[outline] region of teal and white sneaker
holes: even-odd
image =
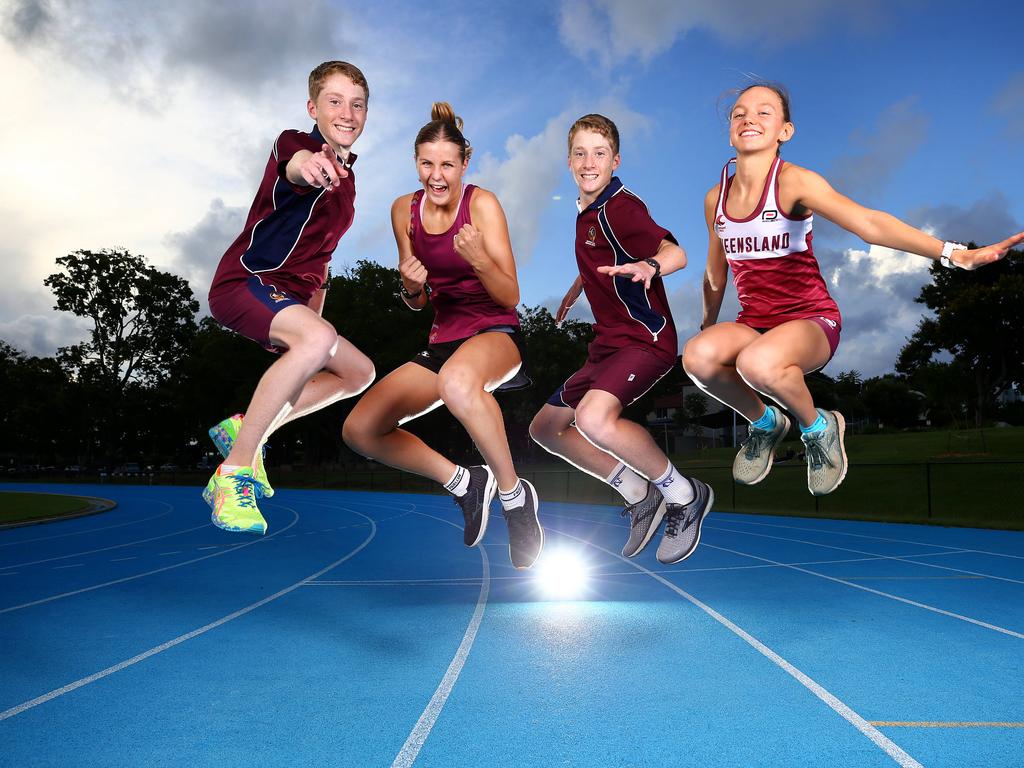
[[[818,413],[826,420],[826,429],[800,435],[804,444],[808,468],[807,473],[808,489],[812,495],[819,496],[829,494],[841,484],[846,475],[848,465],[844,442],[845,420],[839,412],[818,409]]]
[[[775,427],[771,430],[765,430],[750,426],[747,437],[733,462],[733,478],[738,484],[753,485],[762,481],[771,469],[776,448],[789,431],[790,421],[782,411],[774,406],[768,406],[775,416]]]
[[[223,458],[228,456],[240,430],[244,418],[243,414],[235,414],[208,430],[209,435]],[[275,491],[271,486],[267,477],[263,457],[264,450],[262,447],[255,459],[254,465],[255,479],[258,484],[257,491],[258,497],[272,497]],[[204,499],[206,495],[204,491]]]

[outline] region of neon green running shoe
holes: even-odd
[[[218,527],[227,531],[256,533],[262,536],[267,531],[267,524],[256,505],[256,483],[252,467],[241,467],[231,473],[221,475],[219,468],[210,479],[203,495],[212,508],[211,520]]]
[[[223,458],[228,456],[240,430],[244,418],[243,414],[235,414],[209,429],[208,433]],[[259,485],[256,492],[259,498],[272,497],[275,491],[271,486],[267,477],[263,457],[264,449],[261,447],[257,454],[254,464],[255,479]]]

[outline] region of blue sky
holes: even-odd
[[[0,62],[5,74],[0,156],[8,181],[0,189],[0,277],[8,291],[0,316],[0,337],[28,353],[48,355],[83,336],[82,322],[52,310],[52,297],[41,283],[59,256],[79,248],[125,247],[188,279],[202,302],[218,258],[240,228],[273,139],[284,127],[306,128],[304,81],[312,66],[331,57],[349,59],[364,69],[371,87],[369,119],[359,144],[357,219],[334,256],[335,271],[362,257],[393,265],[396,257],[387,214],[392,199],[416,187],[411,142],[435,100],[449,100],[466,122],[465,133],[476,148],[469,179],[497,192],[510,221],[524,304],[554,306],[576,273],[572,253],[575,188],[565,166],[565,133],[575,117],[598,110],[618,121],[622,135],[622,180],[646,200],[656,219],[674,232],[690,257],[690,266],[667,282],[681,338],[692,335],[699,320],[700,282],[707,246],[701,203],[728,156],[722,96],[751,74],[783,82],[791,90],[796,134],[783,156],[823,174],[843,193],[948,238],[989,242],[1024,228],[1024,67],[1019,54],[1023,10],[1017,5],[916,1],[843,4],[814,0],[767,4],[743,0],[438,3],[378,2],[360,7],[330,2],[181,3],[160,7],[105,0],[85,5],[55,0],[9,0],[0,7]],[[845,318],[843,344],[826,372],[856,369],[871,376],[891,369],[899,348],[922,314],[913,298],[928,279],[926,260],[871,247],[818,219],[814,247]],[[729,298],[722,317],[736,311]]]

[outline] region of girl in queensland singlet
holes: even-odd
[[[398,250],[402,300],[414,311],[431,304],[436,314],[425,350],[374,385],[352,411],[343,428],[344,439],[352,449],[391,466],[431,478],[453,494],[465,517],[465,545],[474,546],[482,541],[488,522],[490,504],[497,491],[509,526],[510,556],[516,567],[530,567],[540,553],[544,537],[538,521],[536,491],[530,483],[517,477],[507,442],[501,411],[491,391],[513,383],[522,366],[523,350],[516,307],[519,297],[516,269],[504,213],[496,197],[487,190],[463,183],[472,150],[461,132],[462,122],[447,103],[434,103],[431,121],[420,130],[415,142],[415,157],[422,189],[399,197],[392,206],[392,222]],[[461,422],[481,452],[485,464],[466,468],[458,466],[399,425],[443,404]]]
[[[772,398],[797,418],[808,461],[808,488],[815,496],[832,492],[846,476],[843,415],[815,408],[803,376],[824,366],[836,352],[841,330],[841,315],[820,273],[812,248],[812,218],[817,213],[870,243],[931,258],[950,268],[972,269],[1002,258],[1011,247],[1024,240],[1021,232],[997,244],[971,250],[958,243],[943,242],[883,212],[866,208],[835,191],[821,175],[780,159],[780,147],[794,135],[787,94],[779,85],[757,84],[742,90],[730,113],[729,137],[737,156],[724,167],[720,181],[704,199],[709,238],[701,332],[686,343],[683,354],[683,368],[702,389],[752,422],[747,439],[733,463],[734,480],[743,484],[757,484],[770,472],[774,450],[790,428],[789,420],[780,409],[763,401],[763,395]],[[732,269],[741,311],[734,322],[718,322],[728,269]]]

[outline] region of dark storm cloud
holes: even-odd
[[[39,0],[23,0],[11,4],[9,13],[4,16],[0,29],[4,37],[17,47],[21,43],[34,41],[43,38],[53,20],[46,3]]]
[[[207,291],[220,258],[244,227],[246,209],[226,206],[221,199],[214,199],[205,215],[192,229],[167,235],[164,242],[179,255],[174,261],[175,271],[187,278],[205,313]]]

